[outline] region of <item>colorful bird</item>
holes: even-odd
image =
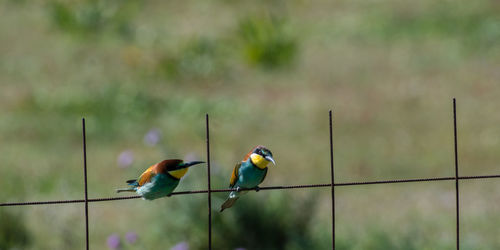
[[[137,180],[136,179],[126,181],[131,187],[116,190],[119,192],[136,192],[144,198],[142,199],[152,200],[170,195],[179,183],[181,178],[185,175],[189,167],[198,164],[205,163],[201,161],[183,162],[183,160],[177,159],[168,159],[170,160],[165,160],[153,165],[143,172]]]
[[[226,201],[222,205],[220,211],[221,212],[227,208],[231,207],[241,195],[248,191],[240,191],[241,188],[256,188],[258,191],[258,186],[265,178],[268,170],[267,166],[270,162],[276,165],[271,151],[263,146],[256,146],[246,155],[242,162],[236,164],[231,176],[229,188],[236,188],[236,191],[232,191]]]

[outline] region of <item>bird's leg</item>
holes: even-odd
[[[256,186],[255,189],[256,192],[259,192],[260,191],[260,187],[258,186]]]

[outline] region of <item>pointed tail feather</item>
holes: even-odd
[[[220,211],[221,212],[228,208],[232,207],[236,201],[239,197],[231,197],[233,198],[228,198],[222,205]]]
[[[135,192],[135,188],[133,187],[129,188],[117,189],[116,191],[117,193],[124,192]]]

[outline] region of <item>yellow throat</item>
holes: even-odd
[[[262,169],[266,168],[268,164],[271,161],[269,161],[262,156],[258,154],[254,153],[253,152],[250,156],[251,160],[252,163],[260,169]]]
[[[181,169],[173,171],[169,171],[168,173],[174,177],[178,179],[180,179],[187,173],[188,169],[189,168],[184,168],[182,169]]]

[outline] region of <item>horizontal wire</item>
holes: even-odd
[[[335,183],[334,186],[353,186],[362,185],[381,184],[402,183],[419,182],[440,181],[455,180],[456,177],[437,177],[435,178],[400,179],[390,180],[355,182],[351,182]],[[326,183],[324,184],[294,185],[284,186],[272,186],[248,189],[246,188],[241,188],[240,191],[244,191],[253,190],[257,191],[264,190],[293,189],[311,188],[328,187],[332,187],[331,183]],[[78,199],[76,200],[55,200],[51,201],[29,202],[5,203],[0,203],[0,206],[13,206],[36,205],[56,204],[79,203],[84,203],[85,199]],[[120,200],[137,199],[142,197],[140,196],[127,196],[123,197],[97,198],[92,199],[88,199],[88,202],[96,202]],[[463,176],[457,178],[460,180],[487,179],[500,178],[500,175],[481,175],[479,176]],[[186,191],[174,192],[169,196],[191,194],[208,193],[208,190],[194,190],[192,191]],[[236,189],[212,189],[210,193],[227,192],[236,191]]]

